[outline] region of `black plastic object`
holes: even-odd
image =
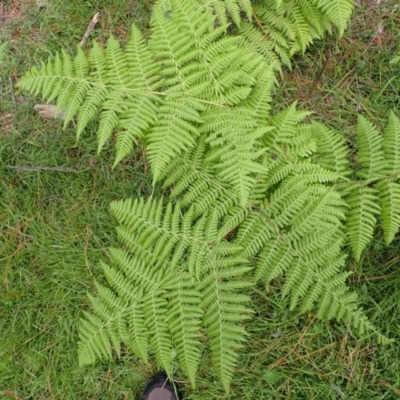
[[[182,395],[178,386],[174,384],[170,381],[165,373],[158,373],[149,379],[147,383],[141,400],[182,400]]]

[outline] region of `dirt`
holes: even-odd
[[[5,1],[0,1],[0,24],[3,24],[8,22],[11,20],[16,19],[22,17],[22,11],[21,2],[18,0],[7,0]]]

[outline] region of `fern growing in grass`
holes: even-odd
[[[344,33],[352,12],[354,0],[259,0],[253,7],[252,18],[238,24],[232,14],[235,23],[240,27],[240,32],[245,39],[244,43],[254,47],[270,60],[278,60],[289,66],[291,57],[298,52],[303,53],[313,40],[322,38],[325,31],[331,32],[334,25],[337,29],[341,37]],[[227,4],[231,0],[226,0]]]
[[[219,239],[219,223],[224,215],[213,210],[196,219],[193,207],[184,212],[178,204],[174,206],[169,202],[165,208],[162,200],[134,201],[128,200],[112,203],[111,208],[113,214],[122,225],[117,229],[119,238],[128,250],[110,249],[110,256],[115,266],[102,265],[112,291],[97,284],[101,300],[90,298],[96,318],[89,313],[81,328],[80,359],[81,364],[94,362],[98,356],[111,358],[111,345],[120,353],[120,340],[124,341],[140,357],[146,360],[149,343],[161,366],[167,371],[171,372],[172,352],[173,347],[193,386],[201,354],[202,340],[200,333],[201,326],[206,330],[217,372],[224,387],[228,390],[229,384],[238,353],[246,334],[240,322],[250,315],[246,306],[249,300],[248,295],[239,293],[251,284],[242,277],[251,270],[240,253],[241,247]]]
[[[345,246],[349,241],[357,259],[372,236],[376,221],[380,216],[387,243],[393,238],[400,226],[399,206],[400,122],[392,113],[383,138],[370,123],[360,117],[357,128],[359,168],[354,174],[348,163],[348,151],[342,136],[316,122],[306,123],[310,113],[296,110],[296,103],[276,115],[270,115],[271,92],[275,84],[274,61],[270,63],[253,49],[243,47],[243,36],[225,36],[226,27],[208,3],[203,6],[189,0],[169,0],[156,3],[152,18],[152,34],[146,41],[134,25],[125,51],[111,36],[104,51],[95,43],[87,57],[80,48],[74,59],[64,53],[30,71],[19,82],[20,87],[42,95],[49,101],[57,100],[58,109],[67,108],[65,125],[77,115],[78,136],[99,113],[99,150],[116,131],[116,164],[131,151],[136,142],[143,145],[149,157],[154,183],[162,183],[168,195],[165,199],[127,200],[112,203],[111,210],[120,225],[117,230],[122,249],[110,249],[110,262],[102,264],[108,286],[97,284],[98,297],[90,297],[93,313],[86,312],[80,327],[79,357],[82,365],[121,354],[121,342],[146,362],[150,353],[171,376],[174,353],[193,386],[204,347],[208,347],[216,374],[227,392],[242,347],[246,340],[245,321],[252,313],[247,287],[261,282],[268,290],[270,282],[278,277],[283,278],[282,295],[290,298],[290,308],[306,312],[315,311],[319,318],[349,322],[361,335],[374,334],[381,343],[387,342],[357,306],[357,296],[346,286]],[[284,0],[276,3],[277,10],[287,4]],[[231,1],[241,7],[248,3]]]
[[[351,245],[356,259],[359,260],[362,252],[371,240],[380,215],[386,245],[390,243],[400,228],[400,187],[399,183],[400,177],[399,161],[400,147],[400,121],[391,111],[388,123],[383,135],[379,133],[375,127],[362,116],[358,116],[357,131],[357,141],[358,149],[356,158],[359,165],[356,175],[358,179],[353,189],[346,199],[350,207],[348,213],[346,223]]]

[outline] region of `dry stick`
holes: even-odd
[[[78,171],[72,168],[60,166],[60,167],[37,166],[12,166],[8,165],[7,168],[22,171],[31,171],[35,172],[42,171],[50,171],[65,172],[69,172],[78,173]]]
[[[327,67],[330,60],[330,55],[328,52],[328,54],[322,68],[317,77],[309,93],[308,98],[310,99],[315,89],[323,74]]]
[[[91,32],[95,27],[99,20],[100,12],[97,12],[92,19],[80,43],[80,47],[83,47],[85,44]]]
[[[257,16],[254,11],[253,11],[252,15],[256,22],[259,27],[263,33],[264,35],[264,39],[268,39],[268,33],[264,30],[264,26],[263,25]]]

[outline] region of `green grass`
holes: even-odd
[[[147,165],[140,150],[112,171],[113,149],[111,144],[98,158],[96,151],[95,126],[89,127],[79,143],[75,142],[73,125],[64,132],[56,121],[43,121],[32,109],[35,100],[14,90],[12,83],[31,66],[61,47],[73,50],[82,37],[91,18],[99,10],[102,18],[91,36],[103,43],[111,32],[124,41],[134,19],[143,28],[147,27],[148,9],[143,1],[103,0],[92,2],[56,0],[47,2],[47,7],[38,9],[33,1],[22,2],[24,13],[23,19],[8,20],[0,30],[0,42],[8,40],[10,50],[0,76],[0,320],[0,399],[132,399],[140,396],[144,382],[158,368],[153,362],[149,368],[128,352],[119,360],[79,369],[77,361],[77,327],[82,310],[89,308],[87,292],[95,293],[93,279],[103,280],[98,260],[107,258],[107,247],[115,243],[114,222],[108,212],[108,202],[117,199],[148,194],[152,189]],[[266,296],[260,286],[253,290],[254,308],[259,312],[247,326],[252,338],[243,354],[229,397],[217,383],[205,353],[198,377],[198,389],[188,392],[187,399],[383,399],[395,399],[400,397],[400,237],[388,248],[383,248],[378,231],[377,239],[370,247],[359,264],[350,261],[352,287],[359,292],[361,303],[373,323],[380,327],[383,333],[398,341],[384,348],[371,340],[360,341],[343,325],[318,321],[313,314],[299,316],[288,311],[286,300],[280,297],[278,280]],[[373,0],[359,3],[349,30],[341,40],[330,37],[314,45],[305,56],[298,56],[275,97],[276,111],[298,98],[300,106],[314,111],[317,119],[342,132],[351,140],[358,111],[382,126],[391,108],[399,115],[400,65],[388,64],[399,47],[399,10],[395,10],[396,1],[386,1],[377,7]],[[377,28],[382,21],[384,28],[383,35],[376,36]],[[39,170],[25,170],[27,165]]]

